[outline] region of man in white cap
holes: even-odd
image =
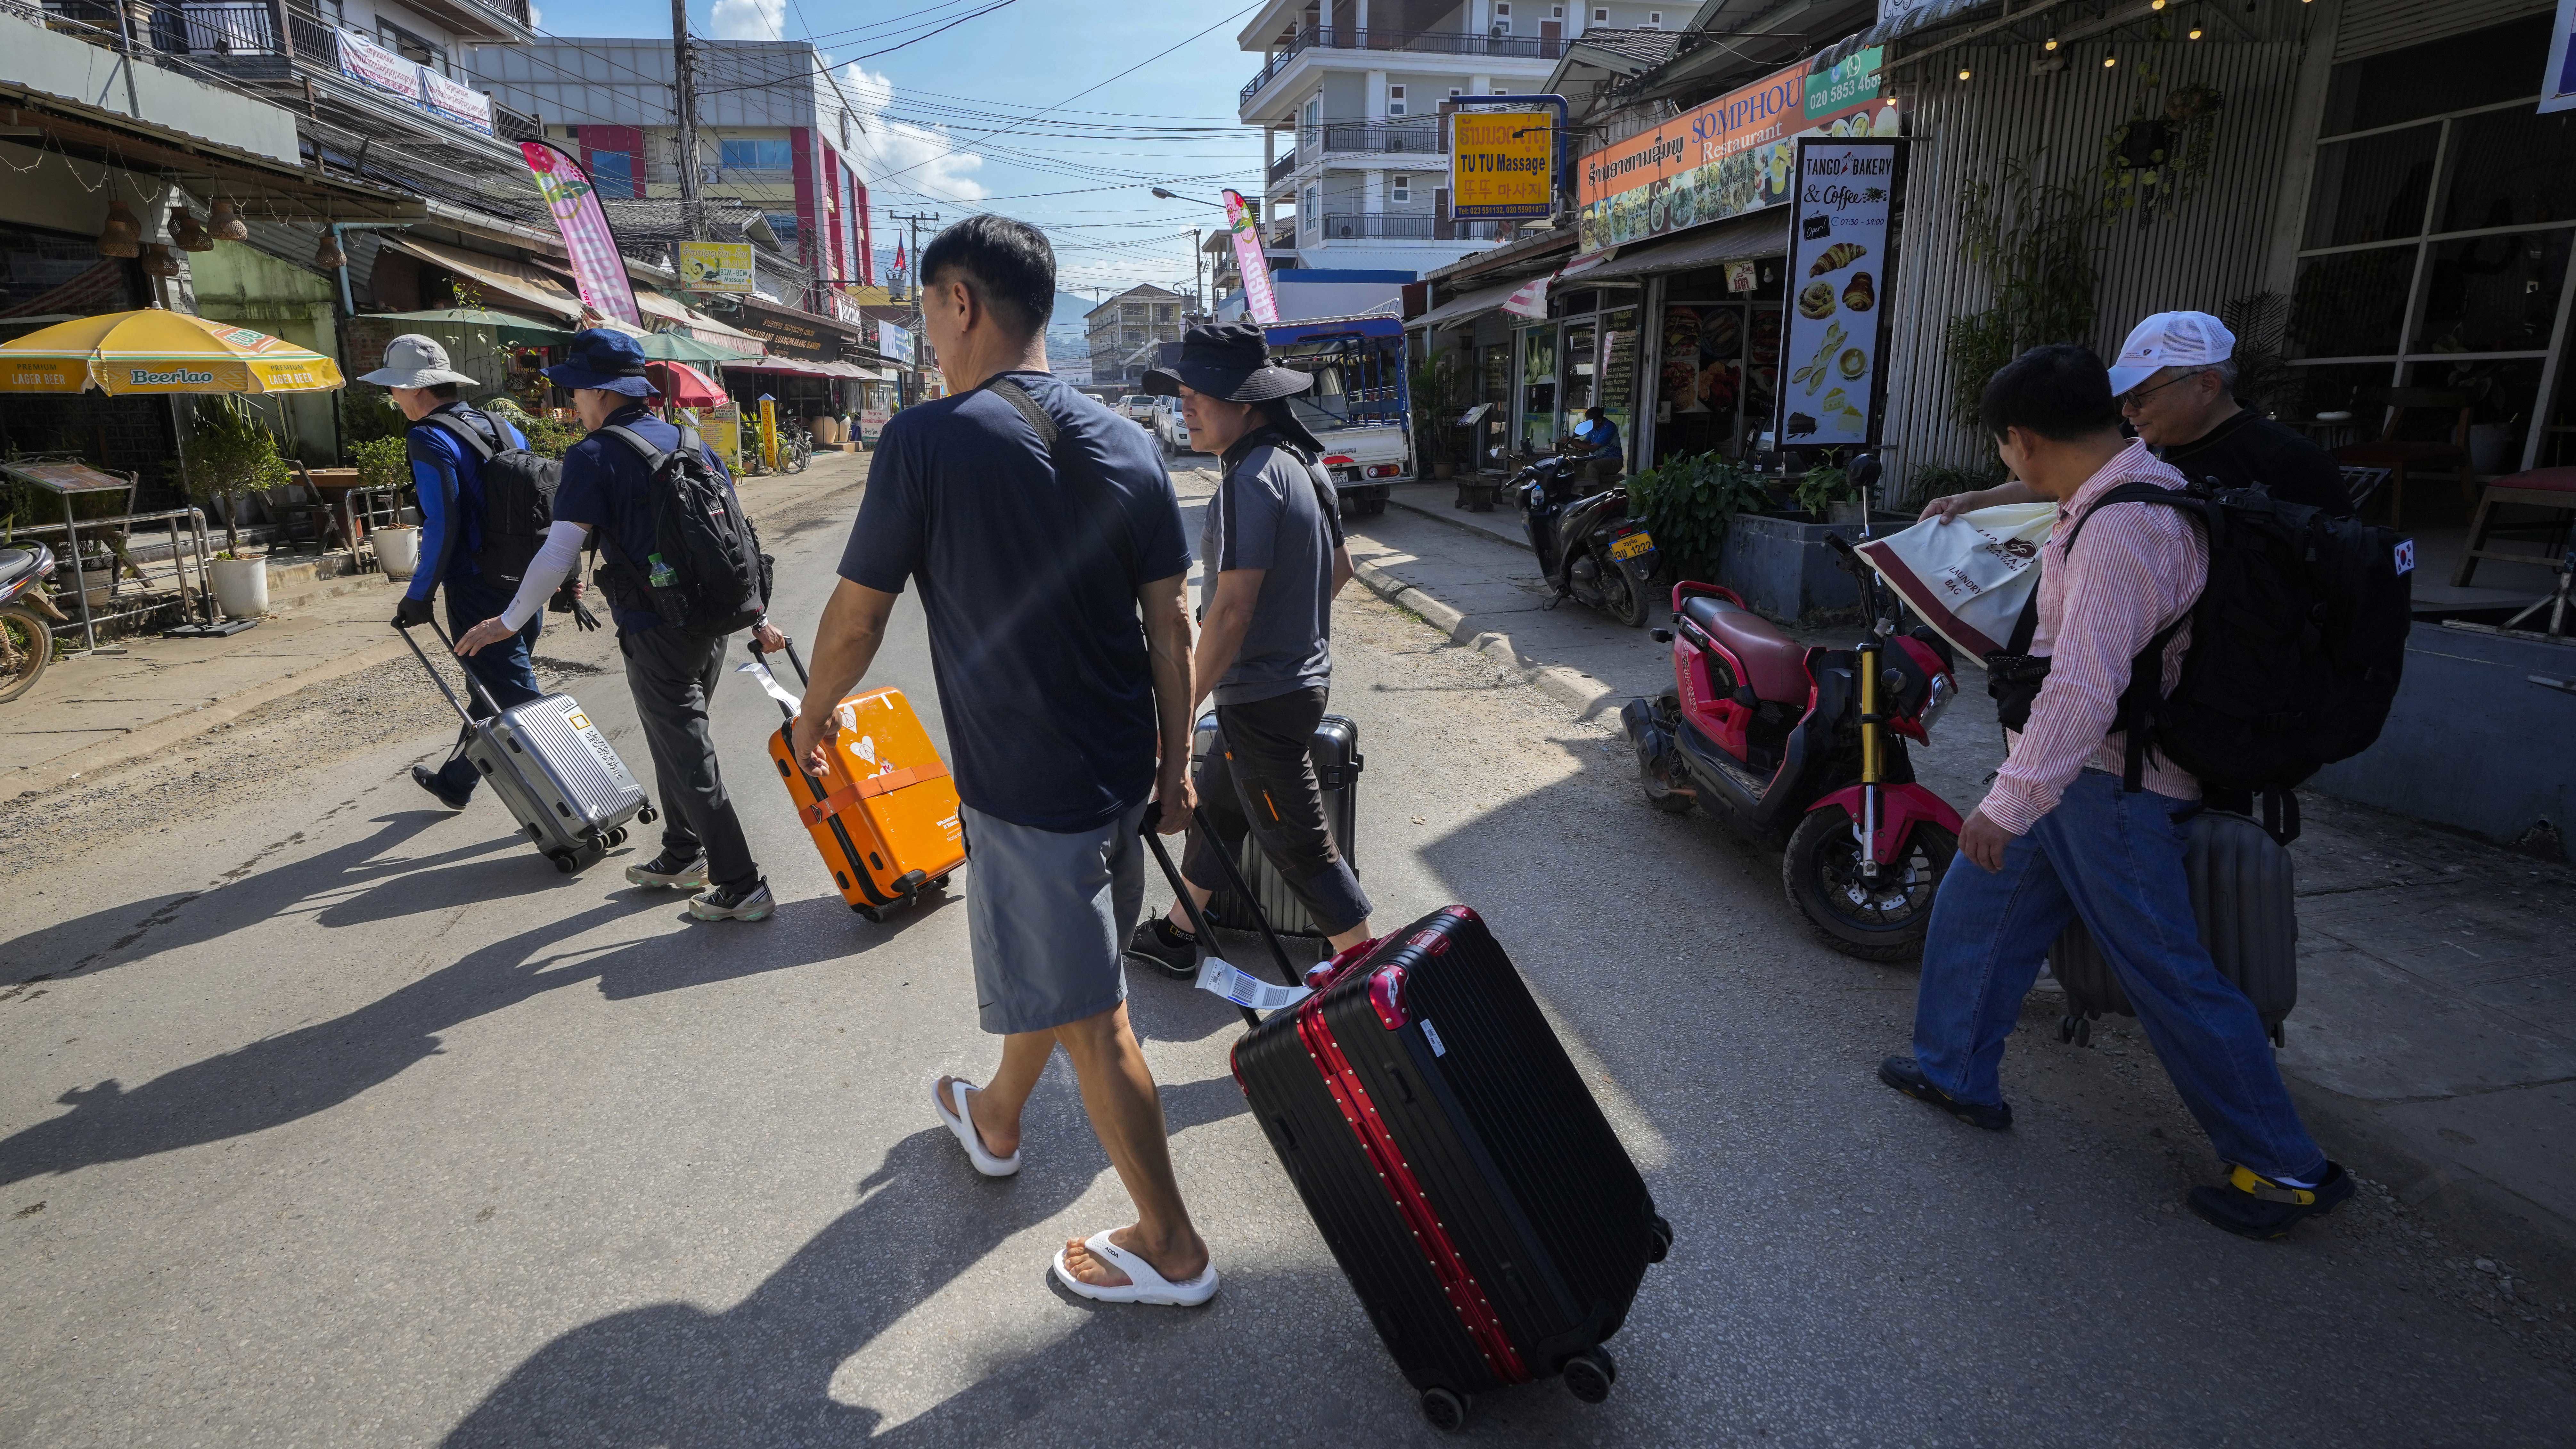
[[[430,337],[406,333],[387,344],[381,367],[358,380],[388,388],[395,407],[411,421],[405,447],[422,517],[420,561],[394,617],[396,628],[412,627],[432,619],[431,594],[444,588],[451,638],[502,610],[518,581],[485,577],[497,560],[489,555],[480,460],[496,452],[526,447],[524,437],[507,423],[466,405],[461,394],[477,380],[452,368],[445,347]],[[503,710],[542,697],[530,657],[542,624],[533,618],[507,644],[465,658],[464,664]],[[463,754],[460,747],[439,769],[417,764],[411,772],[416,783],[453,810],[467,805],[480,777]]]
[[[2112,391],[2131,430],[2195,485],[2210,481],[2225,489],[2261,484],[2277,499],[2312,506],[2336,517],[2353,513],[2336,461],[2308,439],[2283,424],[2245,409],[2236,402],[2236,337],[2218,318],[2194,310],[2154,313],[2133,329],[2108,372]],[[1930,501],[1921,516],[1946,518],[1974,508],[2031,501],[2038,496],[2017,479],[1994,488]]]

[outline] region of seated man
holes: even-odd
[[[2217,968],[2200,940],[2184,861],[2188,818],[2201,808],[2199,782],[2150,752],[2139,792],[2123,790],[2124,736],[2112,731],[2133,660],[2158,632],[2186,616],[2206,582],[2210,555],[2197,525],[2177,509],[2115,505],[2088,521],[2099,497],[2125,483],[2181,488],[2183,477],[2122,436],[2105,369],[2088,349],[2064,344],[2038,348],[2000,369],[1984,391],[1979,420],[2016,478],[2059,504],[2061,523],[2044,549],[2033,650],[2053,663],[1988,795],[1963,824],[1957,858],[1942,879],[1925,943],[1912,1055],[1887,1057],[1878,1071],[1885,1084],[1989,1131],[2011,1126],[1998,1071],[2005,1044],[2050,945],[2071,919],[2082,919],[2109,962],[2176,1089],[2231,1170],[2227,1184],[2192,1188],[2188,1205],[2209,1222],[2245,1237],[2274,1238],[2352,1195],[2352,1179],[2308,1136],[2290,1099],[2256,1008]],[[2163,689],[2175,687],[2190,639],[2181,628],[2162,655]]]
[[[1605,485],[1616,481],[1623,471],[1624,451],[1619,430],[1600,406],[1587,408],[1577,434],[1589,451],[1585,454],[1589,461],[1587,476],[1595,483]]]

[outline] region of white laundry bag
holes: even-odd
[[[2042,501],[1972,510],[1947,520],[1928,520],[1881,539],[1859,544],[1858,551],[1916,613],[1958,649],[1978,659],[2003,650],[2039,576],[2040,557],[2058,510],[2055,502]]]

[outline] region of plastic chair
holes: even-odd
[[[2470,586],[2477,563],[2483,559],[2550,566],[2566,545],[2571,523],[2576,523],[2576,467],[2543,468],[2500,477],[2486,487],[2473,516],[2468,539],[2453,580],[2455,588]],[[2545,530],[2550,541],[2540,553],[2505,552],[2486,548],[2490,535],[2499,528],[2491,516],[2498,505],[2518,505],[2552,510],[2554,519],[2502,526],[2506,532]]]
[[[2462,393],[2420,388],[2399,388],[2389,391],[2384,424],[2380,440],[2337,448],[2332,455],[2339,463],[2390,470],[2391,526],[2402,527],[2403,497],[2411,468],[2457,471],[2463,504],[2474,501],[2475,494],[2468,442],[2474,409],[2469,398]],[[2418,409],[2457,412],[2449,440],[2400,439],[2407,414]]]

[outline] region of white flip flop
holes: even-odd
[[[1192,1307],[1208,1303],[1218,1288],[1218,1274],[1212,1262],[1196,1277],[1177,1283],[1165,1279],[1144,1259],[1115,1245],[1108,1230],[1083,1240],[1090,1254],[1119,1268],[1131,1280],[1125,1285],[1102,1285],[1085,1282],[1068,1268],[1065,1250],[1060,1248],[1053,1261],[1053,1272],[1066,1287],[1081,1297],[1103,1302]]]
[[[975,1170],[986,1177],[1002,1178],[1016,1174],[1021,1168],[1021,1156],[1016,1150],[1006,1158],[994,1155],[985,1146],[973,1125],[967,1104],[967,1095],[974,1087],[962,1080],[952,1079],[950,1095],[954,1098],[954,1110],[934,1092],[934,1109],[942,1123],[949,1129],[965,1149]]]

